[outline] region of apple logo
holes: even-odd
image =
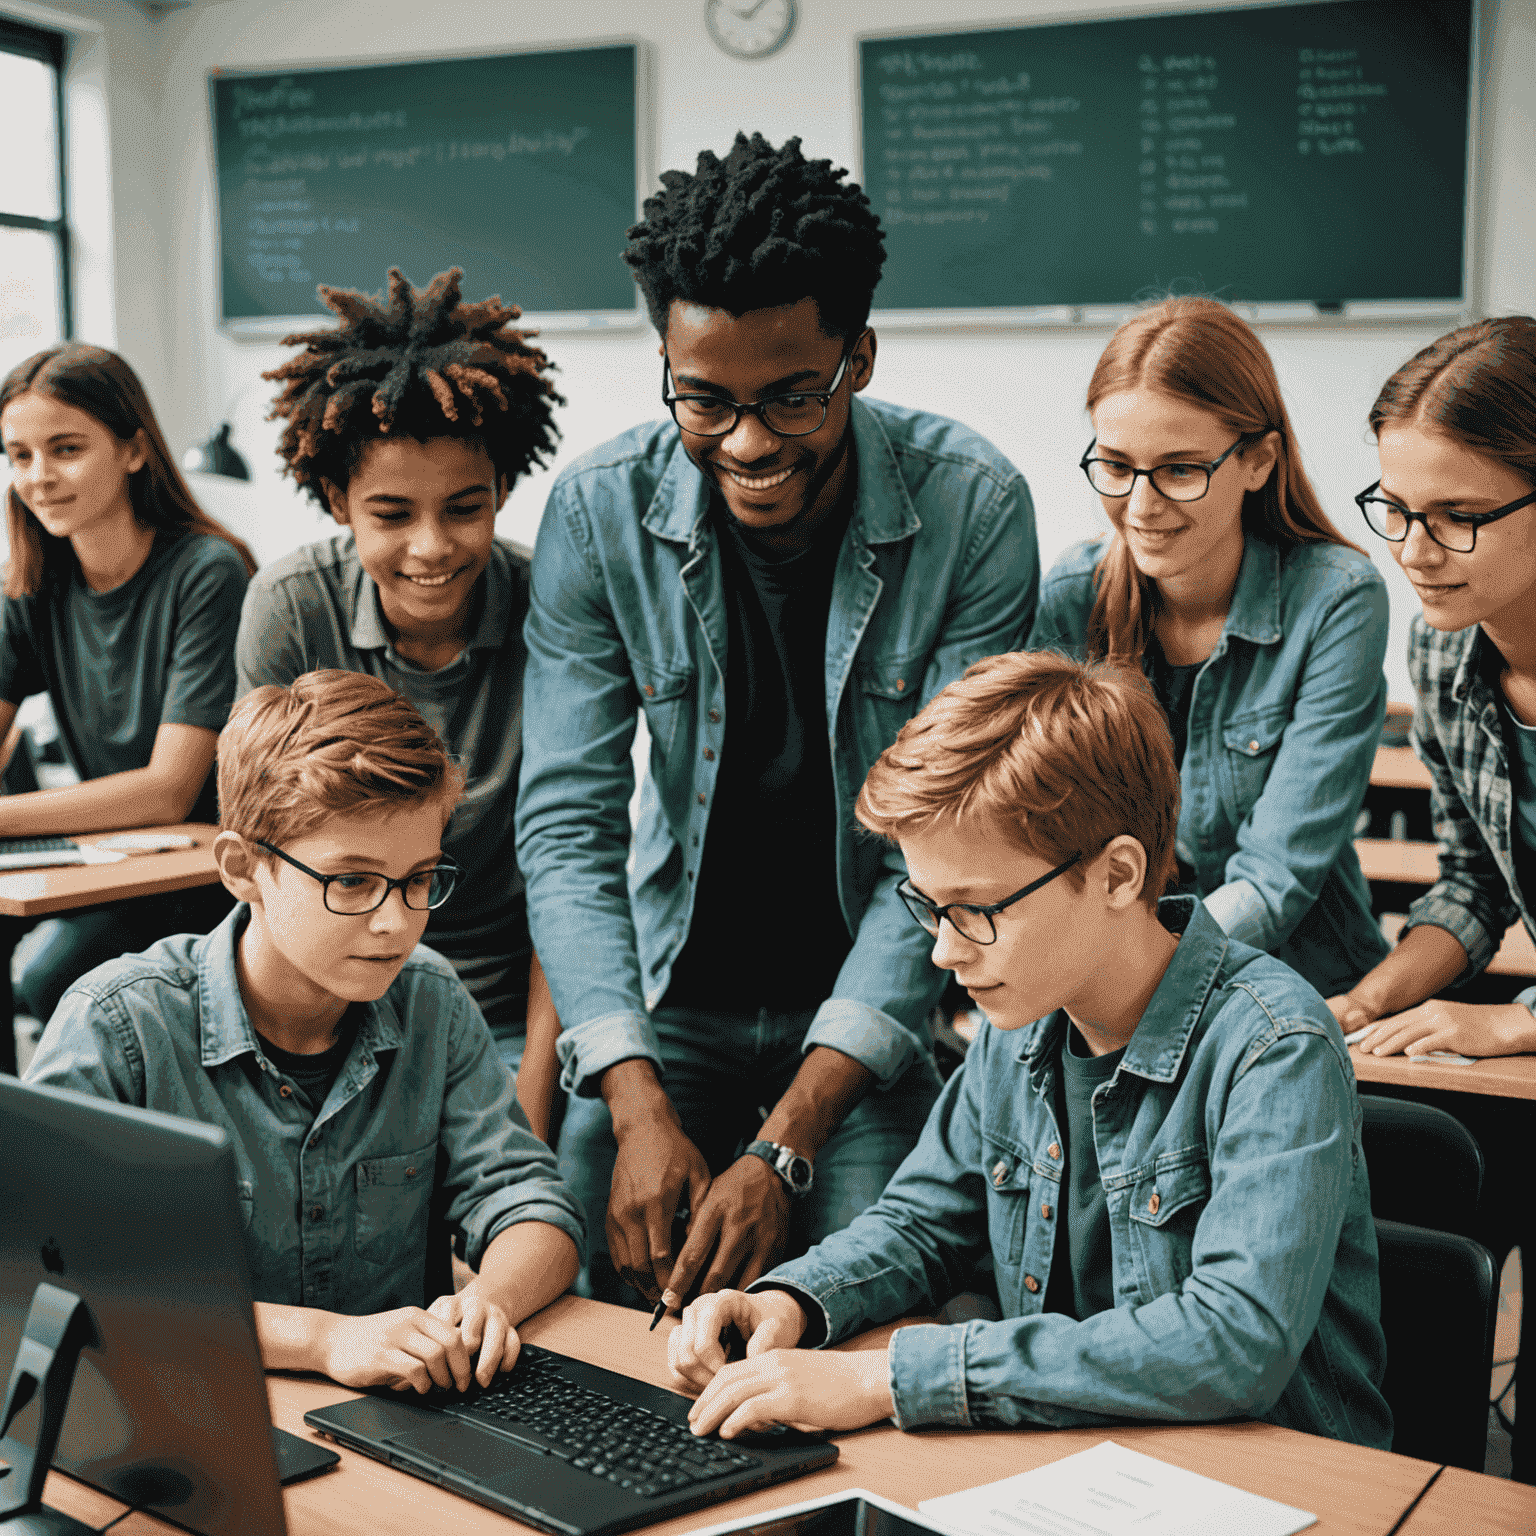
[[[50,1236],[45,1241],[40,1250],[40,1255],[45,1269],[52,1274],[64,1274],[64,1260],[62,1251],[56,1239]]]

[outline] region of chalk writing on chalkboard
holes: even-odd
[[[215,73],[211,82],[219,197],[223,318],[236,321],[320,313],[315,284],[376,288],[387,266],[399,265],[419,283],[452,264],[465,267],[467,292],[499,292],[531,312],[635,312],[635,288],[617,256],[636,205],[636,50],[623,47],[243,76]]]
[[[1469,0],[1344,0],[1326,3],[861,42],[864,184],[889,232],[887,278],[876,298],[882,308],[1111,304],[1182,280],[1245,300],[1459,298],[1462,290]],[[1389,241],[1387,230],[1413,228],[1413,241]]]

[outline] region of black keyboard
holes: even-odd
[[[514,1369],[460,1409],[472,1416],[486,1416],[498,1430],[644,1497],[653,1497],[689,1484],[708,1481],[763,1464],[760,1458],[717,1439],[695,1436],[687,1426],[565,1380],[556,1362],[535,1346],[524,1346]]]
[[[77,849],[78,845],[74,839],[62,836],[45,836],[41,837],[22,837],[0,838],[0,855],[9,854],[64,851]]]

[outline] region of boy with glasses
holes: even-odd
[[[236,707],[219,741],[218,787],[223,827],[214,845],[222,880],[240,904],[208,937],[181,935],[93,970],[64,995],[29,1068],[28,1079],[208,1122],[225,1130],[235,1147],[259,1342],[267,1368],[318,1371],[350,1387],[466,1387],[512,1365],[520,1348],[514,1325],[564,1291],[579,1267],[580,1213],[556,1176],[551,1152],[528,1130],[484,1019],[449,965],[419,943],[430,913],[451,897],[457,871],[441,854],[442,832],[463,788],[461,774],[415,709],[374,677],[328,670],[253,691]],[[450,1268],[449,1236],[477,1276],[455,1296]]]
[[[1032,508],[1022,477],[988,442],[950,420],[860,399],[873,374],[877,339],[866,323],[883,259],[881,230],[865,196],[828,163],[742,135],[724,161],[705,151],[695,174],[667,171],[626,251],[660,336],[662,398],[670,414],[588,454],[558,478],[540,528],[533,566],[517,855],[528,883],[531,929],[565,1030],[557,1042],[569,1090],[560,1166],[587,1209],[596,1293],[616,1297],[620,1278],[654,1302],[753,1278],[784,1254],[844,1225],[875,1197],[911,1145],[938,1087],[926,1017],[943,983],[899,901],[900,858],[855,835],[851,804],[870,765],[920,704],[974,661],[1021,644],[1034,609],[1038,565]],[[631,855],[632,740],[643,708],[651,750]],[[688,1239],[679,1251],[673,1220],[686,1210]]]
[[[696,1432],[733,1435],[780,1421],[844,1431],[894,1415],[898,1424],[1084,1426],[1155,1420],[1195,1422],[1250,1417],[1382,1449],[1390,1444],[1375,1242],[1352,1074],[1341,1035],[1321,997],[1284,964],[1226,936],[1196,898],[1157,898],[1173,875],[1179,788],[1167,726],[1151,691],[1133,674],[1040,651],[990,659],[942,692],[873,767],[857,805],[862,824],[900,846],[911,874],[903,893],[940,966],[952,970],[986,1016],[962,1069],[947,1084],[915,1149],[877,1203],[842,1232],[751,1286],[695,1301],[670,1339],[672,1368],[701,1395],[690,1414]],[[810,1353],[881,1321],[939,1309],[990,1254],[1002,1318],[898,1329],[884,1351]],[[718,1340],[729,1323],[749,1339],[747,1360],[727,1365]]]

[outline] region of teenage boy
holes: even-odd
[[[451,895],[456,872],[440,840],[463,783],[439,739],[409,704],[372,677],[330,670],[301,676],[290,688],[261,687],[237,706],[219,740],[218,785],[222,829],[213,846],[223,881],[240,903],[208,937],[178,936],[95,969],[64,995],[30,1066],[27,1078],[220,1125],[234,1145],[261,1351],[267,1368],[318,1371],[352,1387],[464,1387],[512,1365],[519,1348],[515,1324],[562,1293],[577,1272],[581,1220],[546,1147],[528,1131],[484,1020],[450,966],[419,942],[429,916]],[[449,1235],[477,1276],[455,1296],[450,1272]]]
[[[846,1229],[752,1287],[696,1301],[670,1340],[673,1369],[702,1394],[689,1414],[696,1430],[731,1435],[778,1420],[845,1430],[894,1415],[898,1424],[1071,1426],[1142,1420],[1205,1421],[1247,1416],[1368,1446],[1389,1446],[1376,1254],[1354,1081],[1340,1031],[1322,998],[1284,964],[1226,936],[1194,897],[1156,898],[1174,876],[1179,780],[1163,712],[1138,677],[1045,652],[993,658],[944,691],[876,763],[857,805],[864,826],[900,843],[911,876],[902,893],[941,967],[952,970],[986,1016],[962,1069],[948,1083],[915,1149],[879,1202]],[[938,1309],[990,1253],[1003,1320],[899,1328],[884,1351],[810,1353],[879,1321]],[[746,1361],[726,1366],[717,1338],[728,1321],[750,1339]]]
[[[1038,562],[1031,501],[1021,476],[988,442],[950,420],[857,398],[871,380],[877,346],[867,318],[883,259],[881,228],[864,195],[826,162],[740,136],[724,161],[705,151],[694,175],[669,170],[625,251],[661,338],[661,394],[670,414],[590,453],[556,481],[537,537],[528,625],[527,730],[517,835],[534,935],[565,1030],[558,1040],[568,1103],[560,1164],[587,1211],[596,1293],[614,1295],[613,1271],[651,1300],[754,1278],[784,1254],[844,1225],[877,1195],[911,1145],[938,1088],[926,1018],[942,984],[896,896],[900,857],[854,835],[852,802],[868,768],[922,701],[981,657],[1021,644],[1035,606]],[[630,868],[631,740],[643,707],[651,748]],[[687,1243],[676,1250],[673,1218],[689,1211]]]
[[[461,868],[454,903],[429,918],[428,940],[456,969],[490,1025],[504,1060],[516,1072],[524,1052],[525,1018],[552,1037],[557,1028],[531,947],[514,846],[514,813],[522,744],[523,626],[528,596],[527,558],[495,534],[495,518],[514,480],[552,453],[556,439],[546,358],[510,326],[519,314],[496,299],[466,305],[456,268],[418,292],[396,270],[389,274],[389,300],[321,287],[320,295],[341,320],[334,328],[289,338],[305,350],[267,376],[285,381],[273,412],[287,421],[279,446],[287,474],[343,527],[340,535],[302,547],[260,572],[246,596],[237,641],[237,697],[262,684],[286,685],[308,670],[333,667],[373,674],[411,701],[442,739],[468,779],[443,846]],[[552,1045],[534,1057],[550,1063],[546,1080],[518,1084],[539,1135],[546,1136],[554,1079]]]

